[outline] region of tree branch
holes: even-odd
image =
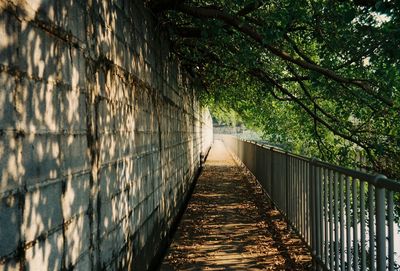
[[[367,149],[371,147],[368,143],[359,141],[351,136],[343,133],[334,128],[331,124],[328,123],[317,115],[309,108],[302,101],[281,85],[278,82],[263,71],[259,69],[252,71],[251,75],[256,75],[258,79],[266,83],[270,83],[277,87],[281,92],[289,97],[304,110],[313,118],[323,125],[329,130],[334,133],[334,134],[354,143],[362,148]]]
[[[265,2],[266,1],[257,0],[255,0],[253,1],[247,5],[242,9],[238,12],[235,14],[238,16],[244,16],[256,10],[262,6]]]
[[[177,10],[189,15],[200,18],[216,19],[220,20],[236,29],[251,38],[274,55],[282,59],[290,62],[308,70],[314,71],[325,76],[326,77],[335,81],[356,86],[362,89],[369,94],[375,97],[389,106],[393,106],[393,101],[384,97],[378,96],[368,82],[344,77],[331,70],[292,56],[286,52],[266,43],[261,34],[258,33],[254,28],[238,18],[230,15],[218,9],[206,7],[193,7],[183,4],[176,6],[176,10]]]

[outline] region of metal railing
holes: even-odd
[[[400,183],[389,179],[382,175],[373,175],[333,165],[316,160],[296,155],[271,147],[241,140],[231,136],[223,136],[224,143],[248,168],[256,177],[278,209],[284,214],[295,229],[309,246],[312,252],[314,269],[321,270],[400,270],[395,258],[395,241],[400,243],[398,228],[394,220],[394,196],[399,197]]]

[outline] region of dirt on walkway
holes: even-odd
[[[197,183],[195,190],[161,267],[161,271],[179,270],[309,270],[311,263],[310,252],[298,236],[289,229],[281,214],[273,208],[271,202],[251,175],[243,166],[239,166],[225,148],[221,141],[216,141],[211,150],[203,171]]]

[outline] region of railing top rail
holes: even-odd
[[[253,141],[241,139],[237,137],[230,135],[226,135],[226,137],[231,137],[237,139],[241,141],[250,143],[277,153],[280,153],[285,155],[312,163],[316,166],[335,171],[341,174],[361,180],[371,184],[375,186],[387,189],[396,192],[400,192],[400,182],[395,180],[388,179],[384,175],[378,174],[372,174],[359,171],[327,163],[314,158],[311,158],[300,155],[297,155],[283,150],[283,149],[265,144],[261,144]]]

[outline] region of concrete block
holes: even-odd
[[[23,105],[17,108],[20,118],[19,125],[21,129],[28,133],[42,133],[50,131],[53,132],[57,132],[60,127],[60,122],[59,115],[60,117],[58,94],[53,84],[31,80],[23,80],[18,85],[18,93],[19,101],[17,101]]]
[[[131,217],[132,232],[134,232],[140,228],[144,222],[146,218],[145,210],[145,206],[144,202],[141,202],[140,204],[135,207]]]
[[[86,36],[85,29],[86,28],[82,26],[85,26],[86,14],[85,9],[75,3],[73,4],[69,4],[69,2],[66,2],[62,1],[62,3],[66,6],[65,9],[68,13],[66,21],[68,23],[63,27],[68,31],[69,31],[76,37],[81,41],[85,41]]]
[[[22,146],[20,169],[27,186],[35,185],[39,182],[49,179],[54,179],[60,177],[61,160],[60,155],[60,149],[59,136],[52,134],[39,134],[37,135],[31,134],[19,139],[20,143]]]
[[[105,99],[101,99],[98,104],[98,111],[97,120],[99,131],[102,133],[109,133],[115,130],[115,121],[114,114],[116,113],[115,106],[109,101]]]
[[[59,52],[56,48],[56,40],[57,38],[26,22],[22,22],[20,34],[18,39],[19,41],[19,67],[33,77],[37,77],[52,81],[55,81],[57,77],[57,69],[60,59]]]
[[[151,193],[147,198],[145,202],[146,206],[146,216],[149,217],[151,215],[155,208],[154,199],[154,193]]]
[[[126,180],[129,185],[132,186],[132,184],[135,180],[135,174],[136,170],[135,165],[135,161],[136,159],[130,156],[130,157],[125,159],[125,163],[126,163],[125,167],[126,173],[125,171],[126,176]]]
[[[117,140],[116,135],[115,133],[108,133],[106,134],[102,134],[100,138],[100,147],[102,151],[101,150],[100,157],[100,162],[105,163],[116,160],[118,158],[119,154],[118,144]]]
[[[81,89],[85,88],[86,79],[86,61],[83,52],[79,49],[73,48],[73,47],[69,50],[71,62],[71,81],[70,83],[73,89]],[[81,32],[85,33],[85,29],[80,25],[78,26],[80,35],[86,35],[81,33]],[[79,38],[83,38],[86,36],[83,36]],[[76,6],[74,9],[77,10]]]
[[[16,128],[17,117],[14,108],[15,99],[14,96],[16,85],[14,77],[5,73],[0,73],[0,129]],[[1,54],[2,50],[0,48],[0,54]],[[0,55],[0,59],[4,58]],[[0,42],[1,43],[2,38]]]
[[[139,179],[138,179],[137,183],[139,198],[139,202],[142,202],[146,197],[147,189],[146,184],[147,186],[147,176],[144,176]]]
[[[63,192],[61,200],[62,200],[63,217],[66,220],[70,219],[72,216],[86,212],[89,204],[90,194],[91,193],[90,188],[90,174],[85,174],[76,176],[73,175],[69,175],[66,180],[65,186],[65,190]]]
[[[101,201],[100,220],[99,231],[101,236],[102,236],[108,233],[115,225],[115,213],[113,212],[113,208],[112,201],[110,200],[106,200],[106,199]]]
[[[101,241],[100,252],[100,257],[102,264],[102,266],[105,266],[111,263],[113,257],[117,256],[118,255],[121,248],[125,243],[125,237],[121,230],[117,228],[113,231],[108,233],[109,234],[104,235]]]
[[[60,44],[58,47],[59,60],[58,67],[58,80],[69,86],[74,90],[79,89],[85,89],[87,81],[86,74],[87,76],[86,65],[86,59],[84,55],[84,52],[79,49],[72,47],[67,44]]]
[[[154,192],[154,198],[153,196],[154,202],[154,206],[156,209],[159,205],[160,207],[161,202],[165,200],[162,196],[163,195],[162,191],[163,187],[161,186],[157,188]]]
[[[132,105],[127,105],[123,113],[125,114],[124,117],[123,125],[122,129],[128,131],[133,132],[135,129],[135,125],[136,121],[135,116],[135,112],[133,109]]]
[[[134,152],[134,132],[127,131],[125,132],[121,132],[119,135],[120,139],[120,147],[119,149],[121,159],[123,157],[131,156]]]
[[[130,229],[126,228],[127,223],[124,222],[128,220],[128,218],[126,217],[120,221],[115,231],[116,232],[115,237],[116,243],[115,248],[118,254],[120,253],[127,240],[128,236],[128,232],[129,230]]]
[[[101,21],[97,22],[95,20],[94,27],[95,32],[94,35],[94,43],[95,41],[96,50],[98,54],[109,59],[111,59],[112,55],[111,56],[112,46],[112,33]]]
[[[125,190],[115,196],[112,200],[113,210],[113,217],[118,223],[124,217],[128,215],[129,209],[129,200],[128,195]]]
[[[103,201],[110,200],[113,195],[120,189],[119,185],[117,181],[117,167],[118,167],[117,163],[112,163],[114,164],[111,164],[101,168],[100,177],[100,194],[101,198]]]
[[[151,175],[150,174],[146,176],[145,183],[145,194],[147,198],[154,190],[153,179]]]
[[[62,186],[61,182],[58,182],[47,185],[26,193],[23,214],[23,222],[21,231],[23,235],[23,239],[28,242],[36,239],[41,234],[61,225],[63,221],[61,203],[61,194]]]
[[[130,118],[132,119],[133,112],[126,105],[122,104],[121,104],[116,107],[116,111],[114,115],[115,121],[115,129],[120,132],[128,130],[127,122],[129,119]]]
[[[63,174],[72,174],[80,171],[89,169],[90,164],[89,157],[89,152],[87,140],[87,135],[83,134],[76,134],[72,135],[66,135],[62,137],[61,144],[61,149],[63,157],[63,164],[62,166]]]
[[[17,249],[20,238],[20,233],[19,231],[21,223],[22,210],[19,207],[20,203],[19,200],[18,195],[10,195],[0,199],[0,257],[7,255],[13,252]]]
[[[138,205],[139,201],[139,187],[138,182],[137,180],[133,180],[131,184],[130,193],[130,206],[131,208],[135,208]]]
[[[22,184],[21,179],[21,167],[19,164],[20,160],[19,152],[20,146],[17,139],[15,139],[15,135],[12,133],[0,133],[0,192],[3,192],[12,189],[16,188]]]
[[[112,54],[112,58],[116,66],[122,67],[124,55],[123,56],[124,50],[124,46],[123,42],[120,41],[120,38],[117,33],[113,34],[113,44],[112,42],[113,47]]]
[[[61,126],[64,131],[73,132],[85,132],[87,129],[87,125],[88,111],[86,107],[86,95],[82,92],[78,90],[65,90],[67,89],[61,91],[60,96],[60,111],[61,119],[60,117]]]
[[[122,159],[118,164],[117,172],[118,176],[118,178],[117,180],[122,190],[125,190],[130,184],[132,176],[131,174],[133,169],[133,161],[130,159]]]
[[[96,79],[96,90],[97,90],[100,97],[107,97],[106,86],[106,75],[104,71],[100,70],[98,70],[95,75]]]
[[[127,42],[124,47],[124,54],[125,56],[122,61],[123,61],[123,67],[127,72],[132,73],[132,63],[130,62],[134,61],[133,56],[133,50],[131,50],[130,43],[131,38],[132,40],[132,35],[130,34],[128,29],[126,28],[127,29],[127,33],[124,34],[125,39]]]
[[[115,227],[124,217],[128,215],[129,209],[129,205],[128,196],[126,192],[121,192],[113,197],[111,200],[106,200],[101,202],[100,225],[100,230],[101,234],[103,234],[112,231]]]
[[[123,9],[121,9],[122,5],[119,3],[114,2],[114,8],[113,8],[115,16],[115,29],[116,29],[120,30],[115,32],[117,36],[121,41],[126,42],[126,38],[125,35],[129,33],[129,29],[133,29],[133,25],[131,25],[128,18],[127,18]],[[118,1],[122,2],[122,0]]]
[[[115,230],[111,232],[103,236],[103,237],[100,244],[100,258],[101,264],[103,267],[109,264],[114,256],[117,254],[118,245],[117,232],[116,230]]]
[[[36,242],[34,246],[25,251],[25,261],[26,270],[30,271],[43,270],[60,270],[62,266],[63,244],[63,238],[62,233],[63,232],[59,231],[47,237],[47,239]]]
[[[66,266],[70,266],[76,264],[83,253],[86,253],[89,248],[90,244],[90,227],[88,217],[85,215],[81,215],[73,220],[72,223],[67,226],[65,232],[66,251],[65,252],[65,262]]]
[[[73,69],[72,58],[70,48],[71,47],[67,44],[61,43],[58,47],[59,60],[57,68],[57,80],[61,81],[64,84],[68,85],[72,87],[72,75]]]
[[[17,52],[16,48],[18,47],[18,35],[21,27],[19,21],[16,20],[14,16],[9,13],[5,11],[2,11],[2,15],[0,17],[0,64],[7,65],[14,65],[17,61]]]
[[[146,243],[148,235],[148,226],[146,224],[142,224],[142,225],[138,230],[137,232],[138,236],[138,249],[141,250],[143,249]]]

